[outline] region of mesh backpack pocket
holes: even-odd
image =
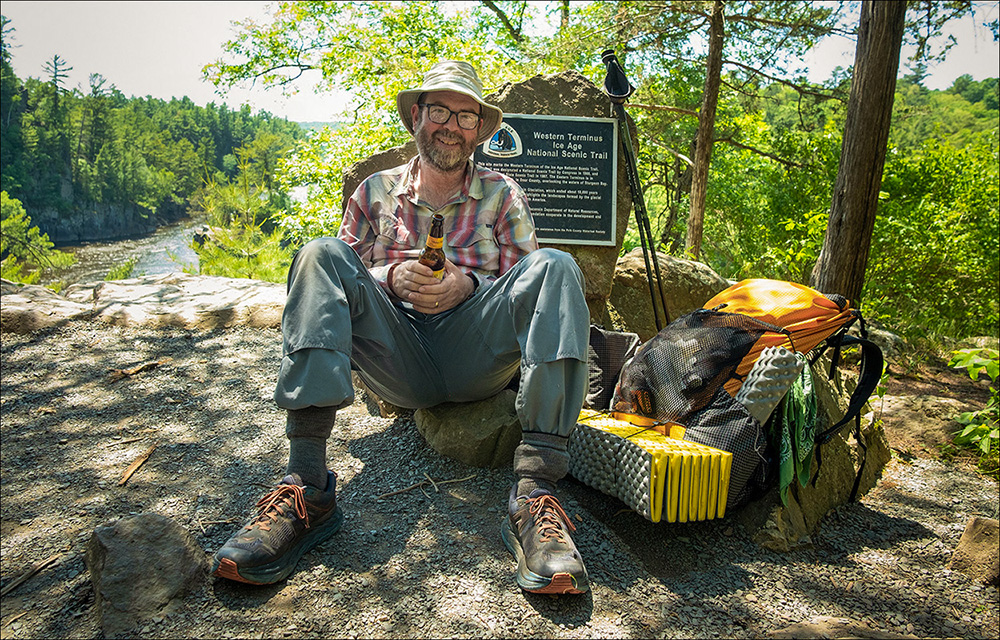
[[[735,399],[723,388],[719,386],[711,403],[686,417],[683,439],[730,452],[732,457],[727,511],[756,498],[766,490],[772,474],[772,453],[767,436],[760,422],[752,416],[744,405]]]

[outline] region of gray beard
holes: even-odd
[[[447,173],[454,172],[464,168],[476,145],[475,141],[467,142],[463,137],[453,151],[441,149],[434,144],[433,136],[422,126],[417,129],[416,143],[421,158],[440,171]],[[446,133],[439,131],[435,134],[448,141],[455,140]]]

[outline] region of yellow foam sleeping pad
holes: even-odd
[[[583,482],[621,500],[651,521],[684,522],[722,518],[725,514],[732,460],[732,453],[684,440],[684,426],[673,423],[656,423],[647,418],[622,414],[610,414],[584,409],[569,442],[570,473]]]

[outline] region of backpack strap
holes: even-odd
[[[852,418],[857,417],[860,421],[860,412],[876,388],[882,376],[884,359],[880,348],[868,339],[844,334],[839,334],[828,339],[839,353],[841,347],[857,345],[861,348],[862,359],[860,373],[857,386],[850,398],[847,411],[841,420],[816,436],[817,444],[826,444],[841,427],[849,422]]]
[[[859,467],[856,476],[848,501],[853,502],[856,500],[867,459],[867,447],[862,434],[860,421],[861,419],[860,414],[855,415],[855,437],[862,451]]]

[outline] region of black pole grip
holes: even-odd
[[[624,103],[630,95],[634,92],[634,88],[629,82],[622,66],[615,55],[613,50],[609,49],[602,52],[602,62],[607,66],[607,72],[604,83],[605,92],[614,103],[619,104]]]

